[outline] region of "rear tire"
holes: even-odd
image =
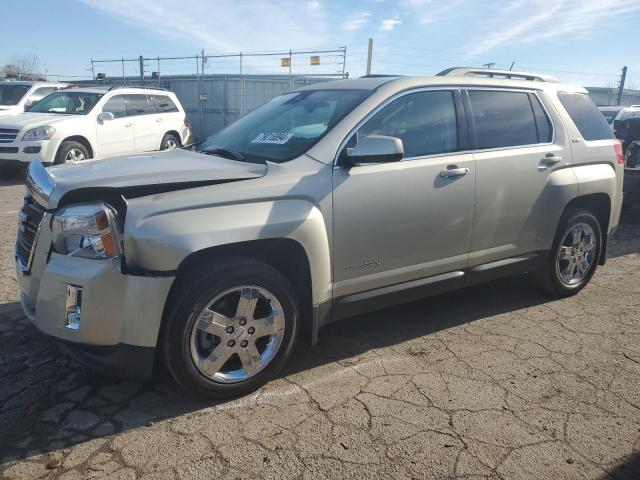
[[[602,234],[600,225],[596,217],[588,210],[571,208],[564,213],[560,221],[552,247],[544,266],[540,271],[533,272],[531,276],[534,285],[538,288],[553,295],[563,297],[575,295],[588,284],[596,271],[602,248]]]
[[[257,389],[278,374],[292,353],[298,334],[299,308],[294,289],[285,277],[277,270],[262,262],[247,258],[238,258],[222,262],[204,265],[181,280],[181,284],[175,292],[165,313],[161,344],[165,365],[177,382],[187,390],[211,398],[219,399],[243,395]]]
[[[54,164],[61,164],[69,162],[74,162],[86,160],[92,158],[92,156],[84,145],[75,141],[64,141],[60,146],[56,155]]]
[[[160,150],[174,150],[182,145],[181,144],[180,139],[174,134],[168,133],[164,135],[164,136],[161,142]]]

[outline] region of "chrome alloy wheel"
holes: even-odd
[[[65,163],[66,162],[73,162],[82,161],[86,159],[84,153],[80,150],[76,148],[71,148],[66,154],[64,158]]]
[[[262,287],[247,285],[243,285],[226,290],[214,297],[210,303],[201,311],[192,329],[190,341],[191,357],[198,371],[206,377],[217,382],[226,383],[234,383],[246,380],[256,375],[268,365],[276,354],[283,340],[285,328],[285,320],[283,308],[274,294]]]
[[[592,227],[586,223],[578,223],[567,231],[561,243],[557,254],[556,267],[560,279],[565,285],[572,286],[577,285],[583,281],[590,271],[595,261],[595,253],[596,242],[595,233]]]
[[[165,151],[169,151],[174,150],[178,148],[178,144],[177,143],[173,138],[169,138],[165,143],[165,147],[164,149]]]

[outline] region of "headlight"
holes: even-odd
[[[23,141],[27,141],[46,140],[51,139],[55,132],[55,128],[51,126],[44,126],[29,130],[23,137]]]
[[[71,256],[96,259],[111,258],[119,256],[121,252],[122,226],[114,209],[107,204],[84,204],[63,208],[52,219],[53,248],[55,252]]]

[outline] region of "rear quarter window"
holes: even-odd
[[[604,117],[597,108],[591,99],[586,94],[580,93],[572,93],[558,92],[558,98],[576,126],[583,138],[588,141],[596,140],[613,139],[614,137],[612,130]]]

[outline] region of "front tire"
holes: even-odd
[[[278,374],[291,354],[298,335],[299,307],[293,287],[279,271],[258,260],[238,259],[204,267],[184,278],[174,295],[165,315],[162,339],[162,349],[166,367],[179,384],[188,390],[207,397],[219,399],[243,395],[257,389]]]
[[[596,270],[602,247],[602,234],[600,225],[596,217],[589,211],[582,209],[569,209],[563,214],[548,258],[543,269],[532,274],[533,284],[551,295],[564,297],[574,295],[586,286],[593,276]]]
[[[75,141],[64,141],[60,146],[56,155],[55,164],[61,164],[69,162],[77,162],[92,158],[91,155],[84,145]]]

